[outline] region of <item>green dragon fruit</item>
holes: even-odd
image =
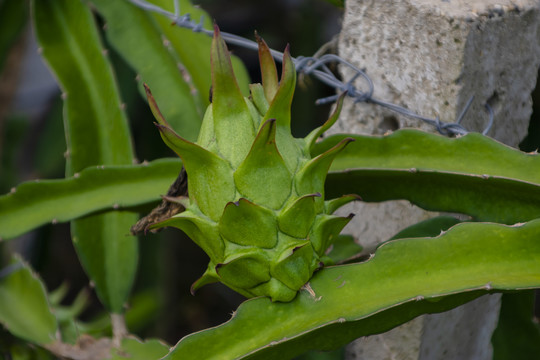
[[[296,81],[296,72],[287,48],[284,53],[281,79],[278,81],[276,65],[264,40],[258,39],[262,78],[262,84],[250,84],[251,95],[247,99],[241,94],[232,69],[228,50],[216,26],[211,51],[213,101],[205,113],[198,140],[195,144],[177,135],[162,116],[151,93],[147,90],[148,99],[163,140],[182,160],[188,176],[189,197],[180,197],[174,200],[186,207],[184,211],[156,224],[152,228],[171,226],[181,229],[207,253],[210,259],[206,272],[192,285],[192,292],[203,285],[219,281],[247,297],[268,296],[274,301],[290,302],[317,270],[330,261],[324,253],[351,218],[331,215],[337,208],[355,199],[352,195],[324,202],[324,182],[331,163],[335,157],[352,139],[346,139],[328,151],[314,158],[310,157],[310,149],[318,137],[336,121],[341,105],[324,125],[310,133],[306,138],[296,139],[290,133],[290,109]]]

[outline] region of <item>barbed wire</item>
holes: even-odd
[[[373,82],[366,72],[335,54],[325,54],[320,56],[316,55],[309,57],[305,56],[293,57],[292,60],[295,65],[297,72],[314,77],[326,85],[334,88],[341,92],[346,92],[348,97],[352,98],[355,103],[372,103],[402,115],[420,120],[434,127],[440,134],[451,136],[464,135],[469,132],[461,123],[474,99],[474,95],[470,98],[455,122],[443,122],[438,116],[434,119],[420,115],[402,106],[384,101],[373,97],[374,89]],[[141,9],[157,13],[170,19],[174,25],[211,36],[213,36],[213,31],[203,28],[204,16],[200,18],[198,22],[192,19],[190,14],[181,14],[179,0],[172,0],[174,4],[174,13],[143,0],[127,0]],[[258,46],[256,42],[231,33],[221,32],[222,38],[229,44],[257,51]],[[347,81],[341,81],[328,66],[331,62],[348,68],[355,74]],[[484,106],[489,116],[489,122],[481,134],[486,135],[490,130],[494,121],[494,113],[492,108],[487,102]],[[336,101],[340,94],[316,100],[316,104],[324,104]],[[282,52],[271,49],[270,52],[275,60],[281,62],[283,56]],[[363,78],[366,91],[361,90],[354,85],[355,80]]]

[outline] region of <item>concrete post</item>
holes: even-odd
[[[540,61],[540,1],[536,0],[386,0],[347,0],[339,46],[340,56],[366,71],[375,84],[374,97],[403,106],[422,115],[453,123],[471,96],[476,97],[462,123],[470,131],[481,131],[487,126],[488,116],[484,106],[487,102],[495,112],[494,124],[488,135],[515,148],[526,135],[532,109],[531,92],[535,88]],[[390,333],[359,340],[349,348],[350,359],[491,359],[490,337],[498,318],[499,301],[497,295],[479,299],[471,304],[427,320],[420,318],[403,330],[395,329]],[[364,247],[371,249],[403,228],[433,215],[404,202],[393,202],[380,204],[358,204],[343,210],[344,215],[354,211],[357,215],[345,231],[355,235]],[[380,134],[406,127],[412,127],[434,132],[433,127],[416,120],[407,118],[371,104],[355,104],[350,101],[345,103],[341,121],[333,131],[372,134]],[[464,346],[458,330],[454,336],[439,337],[438,334],[448,333],[449,324],[456,328],[467,326],[467,337],[476,339],[466,354],[449,350]],[[474,312],[477,328],[466,322]],[[346,68],[341,72],[344,79],[352,77]],[[400,331],[410,338],[411,332],[416,334],[412,340],[405,340]],[[367,351],[373,348],[378,349],[378,355]]]

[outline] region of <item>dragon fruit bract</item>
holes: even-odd
[[[186,210],[152,227],[172,226],[181,229],[207,253],[210,259],[206,273],[192,286],[193,291],[205,284],[219,281],[247,297],[268,296],[274,301],[291,301],[316,270],[328,261],[325,251],[350,219],[331,215],[336,209],[357,197],[349,196],[324,202],[324,182],[332,160],[352,139],[346,139],[328,151],[314,158],[310,157],[310,148],[318,137],[336,121],[340,106],[323,126],[310,133],[306,138],[296,139],[290,133],[290,109],[296,81],[294,65],[287,49],[284,53],[282,75],[279,82],[275,63],[266,44],[258,38],[263,84],[251,84],[251,97],[243,97],[236,82],[227,48],[216,27],[211,53],[213,99],[205,114],[198,140],[195,144],[182,138],[173,131],[161,114],[150,92],[148,98],[163,139],[181,158],[188,176],[189,198],[178,198]]]

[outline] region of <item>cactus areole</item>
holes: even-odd
[[[293,138],[290,129],[290,109],[296,81],[295,68],[287,48],[284,53],[281,77],[279,81],[275,63],[266,44],[258,38],[262,78],[262,84],[250,84],[251,97],[245,98],[239,89],[232,68],[228,50],[216,27],[211,49],[213,99],[205,114],[197,142],[193,143],[177,135],[162,116],[153,97],[147,87],[148,99],[163,140],[181,158],[188,175],[189,196],[176,199],[186,210],[152,226],[156,228],[171,226],[182,230],[207,253],[210,259],[206,272],[192,285],[192,292],[206,284],[219,281],[247,297],[268,296],[274,301],[290,302],[302,286],[307,283],[315,271],[330,261],[324,253],[350,219],[331,215],[337,208],[358,197],[348,196],[324,202],[324,182],[333,158],[353,139],[346,139],[328,151],[314,158],[310,157],[310,148],[318,137],[336,121],[341,104],[327,122],[304,138]]]

